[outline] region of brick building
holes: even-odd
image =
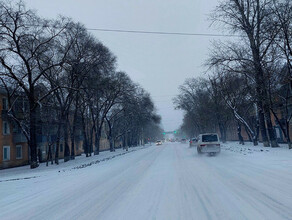
[[[0,91],[0,109],[1,113],[0,122],[0,169],[28,164],[29,158],[29,152],[27,143],[25,136],[18,131],[13,124],[9,118],[7,114],[8,106],[8,101],[4,91]]]
[[[20,128],[8,115],[8,100],[5,89],[0,89],[0,109],[1,113],[0,120],[0,169],[8,168],[13,167],[25,165],[29,164],[30,157],[28,144],[25,136]],[[41,162],[46,161],[47,156],[49,149],[48,145],[51,143],[52,154],[53,158],[55,157],[56,143],[55,145],[56,137],[56,133],[53,127],[50,128],[52,132],[51,131],[49,136],[47,130],[46,132],[47,127],[38,122],[37,140],[38,150],[38,155]],[[75,155],[78,156],[84,152],[83,147],[83,138],[81,130],[77,130],[75,137]],[[106,136],[105,131],[102,132],[102,137],[100,141],[100,151],[109,150],[110,146]],[[59,159],[64,158],[64,139],[61,138],[60,142],[59,151]],[[25,100],[19,99],[15,106],[16,109],[21,108],[25,108]],[[71,149],[71,142],[69,137],[68,143]]]

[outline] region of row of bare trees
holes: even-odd
[[[182,124],[181,129],[188,137],[196,137],[199,133],[216,132],[218,127],[220,130],[222,142],[226,140],[226,132],[228,124],[231,120],[232,116],[229,109],[225,103],[217,87],[215,87],[211,84],[209,80],[202,78],[189,78],[191,79],[186,79],[185,83],[179,87],[180,93],[174,100],[175,107],[184,111],[185,113]]]
[[[213,107],[212,122],[217,122],[221,132],[221,127],[228,118],[225,109],[221,115],[221,110],[227,107],[240,126],[244,126],[247,130],[251,140],[256,144],[260,133],[265,147],[266,146],[278,147],[276,134],[272,122],[272,115],[275,117],[276,121],[290,146],[289,126],[291,118],[291,100],[292,34],[292,2],[289,0],[225,0],[220,2],[211,15],[212,24],[227,30],[230,34],[235,35],[234,40],[214,42],[209,58],[205,63],[208,67],[209,75],[208,86],[201,89],[205,91],[210,90],[208,98],[205,101],[211,100],[215,104]],[[211,116],[193,115],[193,111],[187,111],[186,117],[193,118],[196,122],[203,117],[209,117]],[[181,103],[181,96],[176,99],[177,107],[184,109]],[[202,84],[202,80],[197,80],[199,85],[194,89],[199,91]],[[181,95],[186,94],[182,91],[187,85],[187,81],[181,88]],[[217,95],[219,95],[221,101],[216,104],[217,100]],[[196,101],[196,105],[200,105]]]
[[[26,137],[30,150],[31,168],[36,168],[38,164],[37,152],[38,146],[37,135],[47,136],[46,140],[49,146],[48,157],[52,158],[52,145],[55,144],[55,162],[59,164],[59,153],[60,141],[64,139],[64,157],[65,161],[75,158],[75,140],[79,133],[83,138],[83,147],[86,155],[99,154],[102,131],[106,131],[112,152],[117,139],[122,140],[125,146],[134,145],[150,137],[149,131],[155,130],[159,132],[160,117],[155,113],[155,108],[149,94],[131,80],[126,73],[117,71],[116,57],[111,53],[109,49],[91,35],[84,26],[69,19],[62,17],[52,20],[44,19],[38,16],[34,11],[28,10],[22,2],[0,1],[0,77],[1,83],[7,93],[9,105],[8,115],[12,122],[17,126]]]

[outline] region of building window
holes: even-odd
[[[2,98],[2,110],[8,110],[8,102],[7,98]]]
[[[15,134],[20,134],[21,133],[21,129],[19,125],[15,122],[13,124],[12,122],[13,132]]]
[[[22,159],[22,145],[17,145],[16,148],[16,159]]]
[[[10,160],[10,146],[4,146],[3,149],[3,161],[7,161]]]
[[[60,144],[60,152],[63,152],[63,144]]]
[[[3,135],[7,135],[11,133],[10,132],[9,123],[7,121],[3,121]]]

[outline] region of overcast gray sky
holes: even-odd
[[[211,38],[213,37],[195,36],[159,35],[120,33],[91,31],[91,33],[106,45],[118,57],[118,69],[127,72],[134,81],[138,83],[150,93],[156,105],[158,112],[162,117],[162,124],[165,130],[170,131],[175,130],[181,123],[183,115],[181,111],[174,110],[172,99],[178,92],[178,86],[182,84],[186,78],[202,76],[204,69],[202,65],[207,56]],[[219,0],[48,0],[25,0],[29,8],[36,9],[40,16],[48,18],[54,18],[59,14],[73,18],[74,21],[78,21],[82,23],[88,28],[122,29],[131,30],[158,31],[169,32],[212,33],[219,33],[209,28],[207,19],[207,15],[216,5]]]

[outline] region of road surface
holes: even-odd
[[[292,187],[291,162],[287,162],[284,168],[281,163],[277,162],[277,157],[272,157],[273,161],[267,165],[267,161],[272,161],[267,156],[258,158],[223,150],[220,155],[213,157],[204,155],[199,157],[194,148],[188,148],[187,144],[169,143],[161,146],[151,146],[113,159],[99,164],[80,169],[76,169],[64,172],[58,172],[30,179],[0,183],[0,219],[114,219],[133,219],[137,220],[146,219],[249,219],[292,219]]]

